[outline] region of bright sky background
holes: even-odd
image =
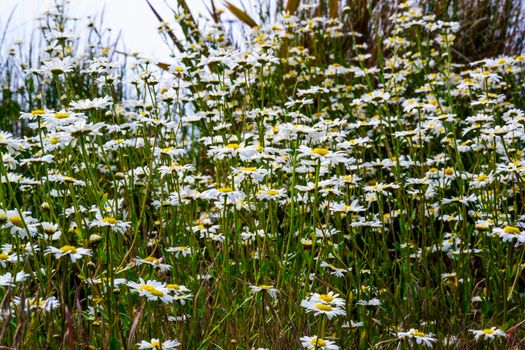
[[[94,16],[98,14],[104,9],[104,28],[112,28],[115,36],[120,31],[128,52],[141,52],[144,56],[167,60],[170,52],[160,37],[157,30],[159,23],[149,8],[145,0],[71,0],[70,7],[70,16],[84,18],[89,15]],[[7,41],[11,42],[20,39],[27,40],[38,22],[34,20],[46,10],[53,7],[54,0],[0,0],[0,30],[3,31],[12,10],[15,9],[14,15],[7,32]],[[149,0],[167,22],[173,23],[171,10],[165,5],[165,1],[173,6],[178,2],[175,0]],[[200,13],[207,16],[208,12],[202,1],[205,1],[209,4],[208,0],[186,0],[195,16]],[[241,0],[233,0],[232,3],[238,5]],[[223,1],[217,0],[215,5],[220,5]]]

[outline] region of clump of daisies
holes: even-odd
[[[522,320],[525,225],[525,141],[524,56],[497,56],[461,64],[454,46],[461,24],[440,19],[415,0],[392,5],[389,29],[379,43],[349,26],[360,8],[325,6],[319,1],[299,1],[296,11],[289,0],[286,12],[270,16],[272,24],[262,20],[266,12],[246,6],[250,30],[237,31],[239,24],[221,25],[222,10],[212,7],[213,22],[192,15],[191,2],[178,1],[172,9],[177,23],[161,22],[158,32],[170,43],[176,34],[187,34],[186,40],[175,40],[176,55],[159,61],[122,51],[95,22],[68,17],[68,0],[60,1],[40,19],[41,40],[6,47],[0,65],[0,325],[3,346],[11,348],[121,348],[166,349],[185,348],[350,349],[457,346],[484,342],[490,346],[525,338]],[[477,330],[479,322],[512,325],[508,333],[496,327]]]

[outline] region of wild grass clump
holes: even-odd
[[[115,48],[99,43],[80,47],[61,4],[46,16],[45,47],[38,49],[38,61],[24,62],[15,51],[10,62],[22,72],[8,84],[4,72],[2,104],[18,103],[20,114],[7,113],[6,130],[0,133],[0,345],[11,348],[118,349],[309,349],[518,348],[524,346],[525,250],[525,115],[523,109],[524,55],[500,56],[464,64],[454,60],[453,49],[461,23],[440,20],[413,1],[396,5],[390,36],[383,37],[373,53],[358,31],[347,29],[337,16],[304,18],[284,12],[275,23],[252,28],[242,44],[236,48],[218,21],[202,29],[183,6],[177,16],[190,37],[179,39],[165,22],[161,31],[183,51],[168,63],[133,57],[126,64],[114,58]],[[316,8],[300,5],[298,13]]]

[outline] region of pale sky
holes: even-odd
[[[104,28],[112,28],[115,35],[121,30],[123,40],[128,52],[141,52],[144,56],[167,60],[170,52],[160,37],[157,30],[159,23],[149,8],[145,0],[71,0],[70,7],[70,15],[75,17],[84,18],[89,15],[94,16],[100,13],[104,8]],[[11,42],[20,39],[27,40],[37,23],[34,19],[40,15],[45,10],[53,7],[54,0],[0,0],[0,31],[3,31],[11,11],[15,9],[14,15],[7,32],[7,41]],[[176,5],[177,0],[149,0],[167,22],[173,23],[172,12],[164,3]],[[207,11],[202,1],[207,1],[208,5],[210,0],[186,0],[195,16],[200,13],[207,16]],[[241,0],[233,0],[232,3],[238,5]],[[222,1],[215,1],[216,5],[220,5]]]

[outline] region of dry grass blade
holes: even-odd
[[[178,40],[176,36],[171,29],[167,29],[167,33],[170,38],[176,46],[179,51],[182,52],[184,51],[183,47],[179,40]],[[150,8],[160,23],[162,24],[164,21],[163,19],[151,4],[149,0],[145,0]]]
[[[8,316],[4,316],[4,322],[1,329],[0,330],[0,339],[3,339],[9,325],[11,318],[12,317],[10,312],[7,312],[9,303],[11,300],[12,296],[12,292],[11,288],[8,288],[8,289],[2,300],[0,304],[0,311],[3,315],[7,315]]]
[[[215,23],[219,24],[220,23],[220,19],[219,14],[217,10],[215,5],[214,0],[212,0],[210,1],[211,5],[211,9],[204,3],[205,6],[207,10],[214,22]]]
[[[299,6],[300,2],[300,0],[288,0],[288,1],[285,8],[285,12],[289,13],[290,15],[294,15],[296,12]]]
[[[129,333],[128,342],[128,348],[132,348],[135,336],[136,331],[140,320],[144,311],[144,306],[142,306],[139,310],[139,311],[135,317]]]
[[[163,70],[167,71],[168,70],[169,70],[170,65],[165,63],[159,62],[157,62],[156,65]]]
[[[25,329],[27,325],[27,321],[26,317],[27,313],[25,312],[26,308],[26,303],[27,301],[25,296],[25,292],[26,291],[22,290],[19,296],[20,304],[18,315],[17,314],[18,325],[16,328],[13,339],[14,339],[13,345],[15,349],[22,348],[23,346],[23,341],[25,333]]]
[[[339,4],[339,0],[329,0],[329,14],[330,18],[334,19],[338,17]]]
[[[241,21],[251,27],[255,27],[259,25],[244,11],[227,1],[224,2],[224,3],[227,9],[236,17]]]
[[[191,28],[192,26],[195,30],[197,27],[197,25],[193,16],[188,5],[187,4],[185,0],[178,0],[178,4],[180,5],[183,10],[185,14],[188,18],[191,24]]]
[[[68,344],[68,348],[73,348],[74,340],[74,334],[73,321],[71,317],[71,315],[67,306],[65,306],[64,312],[66,320],[66,324],[67,330],[64,335],[64,344]]]

